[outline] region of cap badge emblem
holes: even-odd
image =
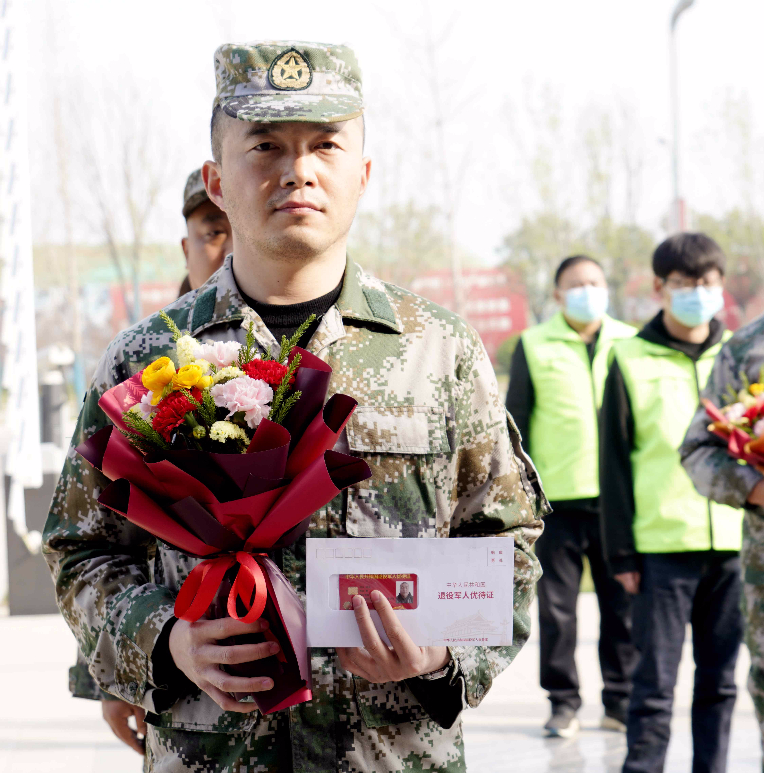
[[[312,81],[312,71],[308,63],[301,53],[294,49],[290,49],[276,57],[269,68],[269,81],[274,88],[281,90],[303,90],[309,87]]]

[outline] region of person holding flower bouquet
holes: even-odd
[[[147,710],[146,771],[400,771],[423,765],[434,771],[465,771],[460,714],[480,703],[496,675],[508,666],[529,635],[529,607],[540,571],[532,550],[549,505],[500,398],[489,359],[475,331],[455,315],[413,294],[370,277],[347,257],[347,236],[372,166],[363,153],[364,130],[360,72],[353,52],[345,46],[277,41],[220,47],[215,55],[217,88],[211,127],[213,157],[202,169],[208,195],[232,222],[233,252],[207,284],[119,335],[106,351],[89,390],[45,529],[45,553],[55,581],[59,604],[101,688]],[[450,538],[505,535],[515,541],[513,647],[416,647],[391,608],[377,608],[394,647],[385,647],[374,631],[365,602],[354,611],[368,648],[310,650],[304,647],[305,533],[323,537]]]
[[[741,565],[745,619],[745,639],[751,659],[748,687],[753,702],[764,748],[764,420],[764,317],[759,317],[733,335],[720,349],[703,395],[704,403],[696,412],[680,450],[683,465],[699,493],[718,503],[744,510],[741,557]]]
[[[634,675],[627,722],[627,752],[623,773],[662,772],[669,740],[674,690],[687,624],[691,624],[696,668],[692,709],[693,769],[721,773],[726,769],[731,720],[736,697],[735,668],[742,632],[739,555],[742,512],[737,508],[721,505],[696,492],[680,461],[678,450],[722,344],[730,335],[715,316],[723,306],[724,253],[713,240],[700,232],[673,235],[658,246],[653,254],[654,288],[664,307],[635,338],[616,343],[605,388],[601,418],[601,473],[604,552],[615,577],[634,598],[633,634],[640,656]]]

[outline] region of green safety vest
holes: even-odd
[[[591,365],[585,343],[566,321],[561,311],[548,320],[523,332],[521,338],[535,395],[530,421],[528,448],[542,480],[545,492],[550,500],[568,500],[599,497],[598,432],[597,413],[601,403],[608,366],[609,351],[615,342],[635,335],[638,330],[608,316],[604,316]]]
[[[635,509],[633,528],[636,550],[641,553],[658,553],[715,550],[740,551],[743,511],[715,503],[699,494],[681,464],[678,450],[697,409],[701,391],[705,386],[722,342],[706,350],[696,362],[682,352],[638,338],[618,343],[612,351],[621,371],[629,397],[634,427],[634,445],[631,456]],[[723,340],[731,336],[728,330]]]

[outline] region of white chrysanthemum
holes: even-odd
[[[202,369],[202,375],[207,375],[210,371],[211,365],[208,361],[204,359],[198,358],[193,361],[193,365],[194,364]]]
[[[178,362],[178,366],[182,368],[187,365],[194,363],[198,356],[197,352],[200,346],[199,342],[189,335],[184,335],[176,342],[176,350]]]
[[[246,375],[242,370],[235,366],[229,366],[220,369],[213,375],[212,380],[213,385]]]
[[[228,421],[217,421],[210,427],[210,439],[225,443],[228,439],[241,440],[247,443],[249,439],[245,430],[241,427]]]

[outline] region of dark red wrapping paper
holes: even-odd
[[[115,427],[104,428],[76,448],[79,454],[113,481],[101,494],[98,501],[175,548],[205,560],[194,568],[177,594],[175,613],[179,618],[193,621],[205,616],[215,618],[229,615],[250,623],[262,616],[270,622],[267,633],[235,638],[237,642],[277,640],[282,650],[275,656],[225,669],[242,676],[269,676],[274,682],[273,690],[250,694],[264,714],[310,700],[310,671],[305,635],[305,614],[300,600],[288,581],[263,551],[291,544],[307,530],[312,515],[347,487],[371,476],[369,466],[360,459],[331,451],[356,406],[356,401],[343,394],[325,400],[332,369],[313,355],[298,349],[303,358],[295,376],[295,388],[303,393],[282,427],[264,419],[259,425],[246,454],[225,454],[173,449],[159,454],[141,455]],[[121,416],[147,393],[138,374],[103,394],[99,404],[118,428],[126,429]]]

